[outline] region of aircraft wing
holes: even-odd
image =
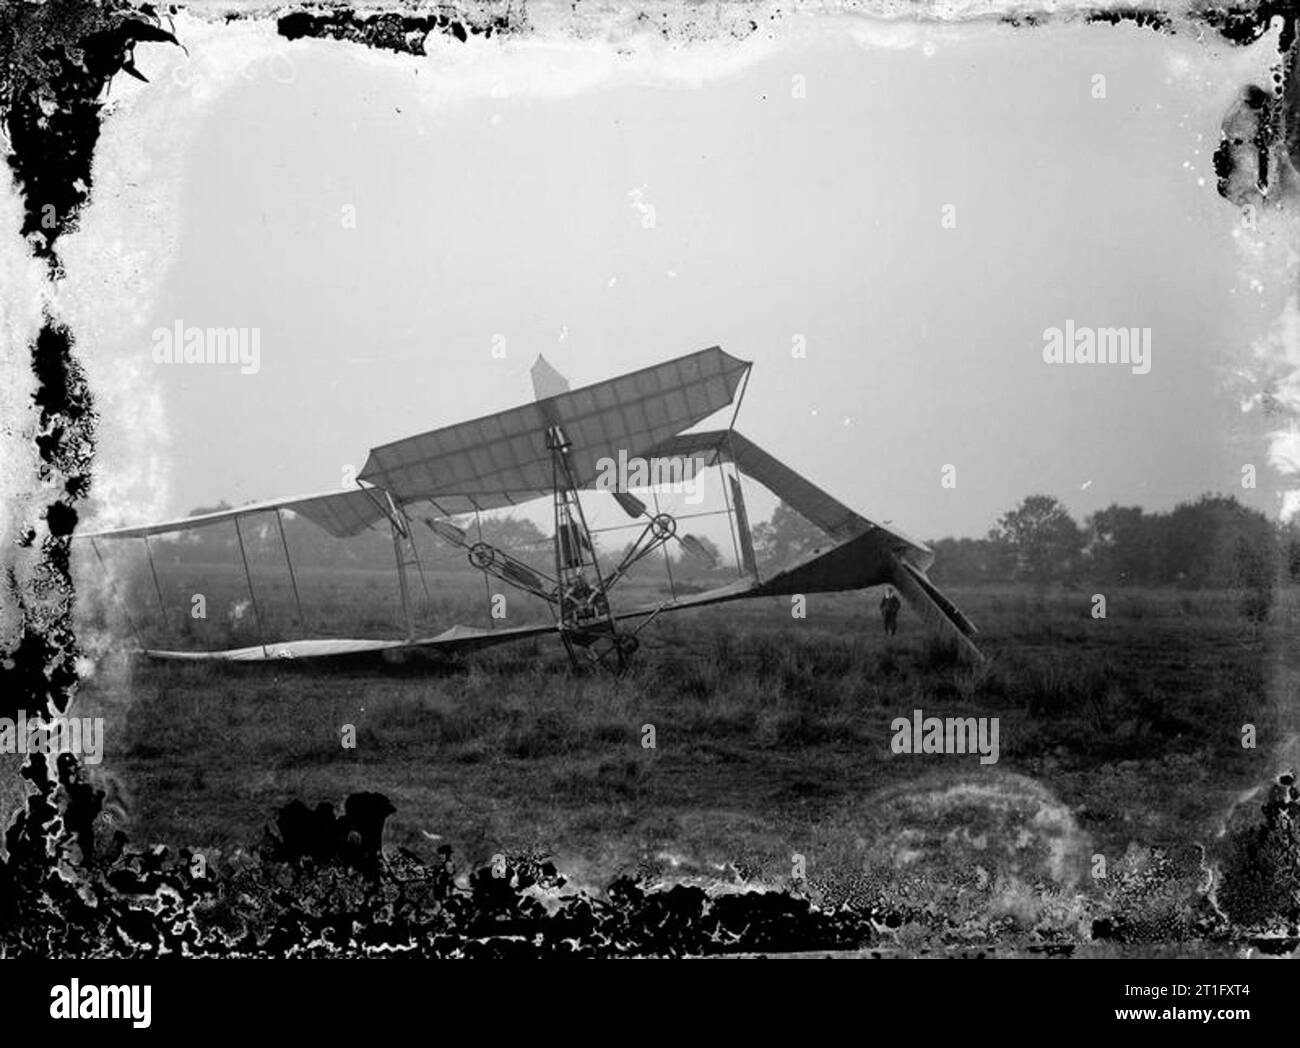
[[[861,516],[734,429],[679,434],[661,443],[646,454],[647,459],[700,457],[706,467],[720,460],[733,462],[740,471],[763,486],[836,541],[844,541],[872,530],[882,532],[881,541],[926,568],[934,559],[928,547],[896,530],[884,527]]]
[[[75,532],[74,538],[80,539],[145,537],[211,526],[234,519],[259,513],[288,510],[311,521],[334,537],[343,538],[358,534],[386,516],[382,506],[382,495],[359,488],[252,503],[229,509],[143,525]]]
[[[411,640],[343,639],[313,639],[254,645],[236,649],[204,651],[179,651],[147,649],[142,654],[154,659],[168,661],[224,661],[251,662],[326,658],[365,655],[378,655],[403,649],[431,649],[447,653],[477,650],[499,644],[556,632],[554,622],[503,629],[483,629],[458,625],[433,636]]]
[[[928,578],[923,570],[899,555],[888,532],[876,529],[827,550],[814,550],[804,561],[763,581],[744,579],[700,593],[685,596],[658,606],[643,608],[616,616],[621,619],[751,598],[846,591],[887,584],[894,585],[930,628],[951,640],[966,658],[979,663],[985,659],[973,639],[978,629]]]
[[[558,424],[571,444],[569,459],[576,486],[590,486],[599,474],[597,463],[602,457],[636,456],[730,404],[750,364],[713,347],[612,379],[558,394],[507,411],[400,440],[373,449],[358,477],[388,491],[399,504],[428,499],[446,516],[506,506],[549,495],[554,487],[552,456],[546,442],[548,428]]]
[[[713,347],[609,380],[551,396],[514,409],[401,440],[372,450],[358,478],[388,492],[398,504],[427,499],[446,516],[499,508],[550,496],[553,489],[551,453],[546,445],[547,428],[558,424],[571,442],[570,463],[578,487],[591,486],[599,474],[597,463],[601,457],[636,456],[730,404],[750,364]],[[258,502],[215,512],[142,525],[77,532],[77,538],[120,538],[143,537],[204,527],[260,512],[290,510],[339,538],[354,536],[385,517],[382,491],[356,489]],[[549,380],[543,386],[559,389],[563,379]]]
[[[719,460],[733,462],[740,471],[762,485],[827,534],[836,545],[811,551],[801,562],[738,593],[716,591],[676,603],[677,607],[750,597],[843,591],[892,584],[931,628],[952,639],[964,653],[977,659],[983,659],[972,639],[977,627],[924,574],[935,558],[930,548],[898,531],[862,517],[735,430],[680,434],[669,439],[648,452],[649,459],[700,456],[708,466]]]

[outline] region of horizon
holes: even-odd
[[[1072,521],[1084,532],[1094,514],[1115,508],[1140,510],[1144,516],[1166,516],[1181,508],[1193,506],[1206,499],[1225,499],[1230,500],[1250,512],[1259,514],[1279,532],[1300,530],[1300,521],[1292,520],[1285,521],[1271,517],[1240,499],[1232,492],[1214,492],[1206,491],[1181,501],[1165,509],[1156,510],[1134,503],[1113,503],[1090,512],[1087,516],[1079,517],[1065,507]],[[1038,496],[1057,497],[1048,492],[1031,491],[1000,511],[984,532],[971,535],[938,534],[920,538],[927,545],[950,540],[988,540],[1004,515],[1022,506],[1025,500]],[[195,506],[181,513],[175,520],[206,514],[240,509],[244,505],[254,505],[257,500],[242,504],[230,504],[222,499],[215,503]],[[528,504],[519,505],[498,510],[482,511],[483,519],[516,519],[537,523],[532,516],[516,513]],[[751,524],[770,523],[771,513],[762,517],[751,516]],[[306,519],[290,510],[284,510],[287,519]],[[472,520],[474,514],[453,514],[450,519],[467,517]],[[382,534],[383,529],[379,524],[370,529]],[[590,495],[593,489],[584,489],[582,494]],[[633,493],[649,489],[633,488]]]

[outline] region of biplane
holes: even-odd
[[[101,559],[99,541],[143,540],[160,606],[164,603],[149,542],[152,536],[223,525],[233,526],[259,634],[257,645],[214,651],[180,651],[141,646],[143,653],[155,659],[246,661],[323,658],[417,650],[457,653],[554,633],[573,660],[622,669],[637,649],[639,633],[663,613],[751,598],[857,590],[887,584],[896,588],[929,626],[954,642],[968,658],[979,660],[973,624],[926,576],[934,554],[923,544],[862,517],[758,446],[734,428],[753,364],[713,347],[574,390],[541,356],[532,371],[536,400],[520,407],[401,439],[372,449],[352,489],[260,502],[171,521],[79,533]],[[290,512],[341,540],[378,527],[390,531],[405,631],[402,639],[273,639],[265,637],[241,522],[256,515],[274,514],[301,622],[301,600],[282,520]],[[616,487],[608,493],[640,532],[615,565],[600,563],[582,499],[608,487],[608,462],[634,459],[647,463],[653,476],[681,475],[683,462],[717,470],[736,557],[737,578],[722,585],[631,607],[619,607],[618,586],[636,564],[671,543],[699,553],[699,538],[681,532],[679,519]],[[424,576],[413,532],[419,521],[464,554],[473,569],[545,602],[550,622],[495,628],[452,625],[435,634],[420,635],[411,608],[412,571]],[[740,477],[758,483],[824,533],[828,543],[763,578],[760,574]],[[550,548],[546,570],[470,532],[467,523],[485,512],[545,502],[549,502]],[[724,429],[696,431],[693,427],[730,407],[730,420]]]

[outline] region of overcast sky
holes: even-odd
[[[448,101],[426,58],[378,56],[341,43],[274,43],[290,60],[278,75],[264,62],[207,107],[182,160],[172,264],[119,354],[148,361],[153,329],[184,325],[260,328],[260,369],[149,365],[142,375],[159,392],[167,440],[164,512],[334,488],[374,445],[531,399],[528,369],[540,351],[577,386],[715,344],[755,365],[737,428],[861,513],[922,538],[980,534],[1028,492],[1059,495],[1077,518],[1113,502],[1163,509],[1208,490],[1234,493],[1271,514],[1279,507],[1258,412],[1246,414],[1228,374],[1279,315],[1284,289],[1251,285],[1234,232],[1240,217],[1215,194],[1211,159],[1220,119],[1241,80],[1203,44],[1135,29],[1067,27],[1030,32],[980,30],[905,47],[865,46],[843,34],[803,33],[728,76],[698,84],[630,84],[616,73],[565,98],[531,90],[536,61],[512,84],[512,58],[492,52],[494,93]],[[1044,364],[1043,330],[1066,324],[1151,328],[1152,368]],[[141,59],[158,92],[177,91],[169,72],[185,58],[156,50]],[[1259,490],[1241,490],[1241,465],[1258,465]],[[956,488],[940,486],[944,465],[956,466]],[[1096,74],[1105,75],[1105,98],[1093,98]]]

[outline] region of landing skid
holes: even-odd
[[[639,640],[634,634],[625,632],[613,632],[603,629],[579,629],[561,629],[561,637],[574,668],[580,668],[585,660],[589,664],[620,674],[626,671],[631,658],[639,648]]]

